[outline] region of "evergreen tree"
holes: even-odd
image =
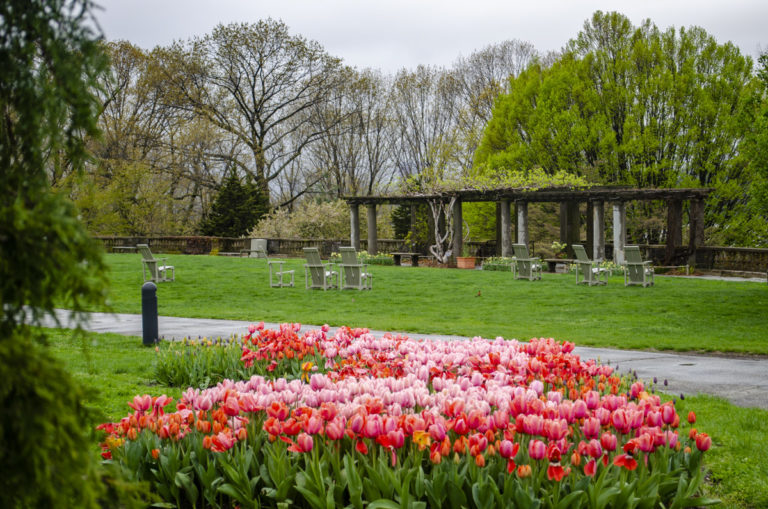
[[[89,237],[71,202],[51,189],[48,177],[64,166],[81,171],[86,155],[84,137],[97,135],[96,113],[99,107],[93,91],[98,76],[106,70],[106,59],[87,19],[94,5],[88,0],[5,0],[0,5],[0,160],[0,351],[0,507],[97,507],[100,486],[90,435],[93,423],[88,417],[83,390],[33,338],[44,340],[44,334],[28,326],[39,325],[45,316],[54,316],[55,306],[65,306],[76,311],[104,304],[106,279],[100,244]]]
[[[268,197],[263,191],[262,187],[251,181],[242,184],[234,169],[232,169],[219,191],[208,216],[201,222],[200,229],[203,235],[227,237],[238,237],[247,235],[259,220],[268,213],[269,209]]]

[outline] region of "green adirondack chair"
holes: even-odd
[[[525,279],[532,280],[541,279],[542,269],[541,259],[538,257],[530,257],[527,246],[523,244],[513,244],[513,249],[515,257],[516,270],[515,279]]]
[[[607,284],[607,270],[599,267],[599,262],[591,260],[588,257],[585,248],[581,245],[573,244],[572,247],[576,256],[576,262],[577,266],[576,275],[576,280],[577,284],[586,284],[590,286]],[[582,278],[580,281],[580,274]]]
[[[644,287],[650,286],[654,284],[654,270],[651,261],[643,261],[639,246],[625,246],[625,261],[623,264],[625,267],[625,286],[632,285],[641,285]]]
[[[338,288],[339,284],[338,277],[338,272],[331,269],[332,263],[323,263],[317,247],[309,247],[303,249],[307,262],[304,266],[305,272],[305,288],[317,288],[325,290],[333,288]]]
[[[174,267],[166,264],[167,258],[155,258],[152,254],[147,244],[137,244],[137,248],[142,255],[143,269],[143,277],[145,282],[149,281],[156,282],[171,282],[175,280],[175,271]]]
[[[354,289],[363,290],[372,288],[372,274],[367,271],[367,264],[361,263],[358,259],[356,251],[354,247],[340,247],[340,252],[342,261],[340,265],[341,270],[342,282],[341,289]]]

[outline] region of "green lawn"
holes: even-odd
[[[710,471],[707,489],[711,495],[723,500],[725,507],[748,508],[768,507],[768,443],[765,439],[768,434],[768,411],[736,407],[721,399],[698,395],[677,402],[678,412],[683,416],[693,409],[698,417],[697,428],[713,437],[713,446],[707,456],[706,466]],[[88,404],[101,409],[105,420],[116,421],[131,411],[126,403],[138,394],[167,395],[178,398],[182,390],[161,385],[154,380],[155,350],[143,346],[140,338],[109,334],[86,334],[85,346],[67,330],[47,330],[51,353],[60,359],[72,375],[98,393]]]
[[[657,277],[654,288],[624,287],[622,275],[611,277],[607,287],[576,286],[574,275],[545,274],[542,281],[513,280],[511,273],[471,270],[378,266],[369,266],[374,275],[372,292],[304,290],[303,260],[289,258],[285,267],[296,270],[296,288],[270,288],[265,260],[208,256],[169,255],[169,263],[176,267],[176,282],[158,285],[160,315],[339,325],[396,331],[526,339],[543,336],[573,341],[579,345],[642,349],[768,354],[768,284]],[[141,261],[140,255],[112,254],[105,256],[111,270],[111,302],[115,312],[140,313]]]

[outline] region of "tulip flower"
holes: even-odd
[[[695,441],[697,449],[702,452],[705,452],[710,449],[711,445],[711,438],[705,433],[701,433],[696,436]]]
[[[584,467],[584,471],[585,475],[592,477],[594,477],[596,473],[596,461],[593,457],[593,459],[591,459],[586,463]]]
[[[617,446],[617,437],[609,432],[606,432],[601,436],[600,443],[603,448],[608,451],[614,451]]]
[[[545,458],[547,453],[547,448],[545,444],[541,440],[532,439],[529,443],[529,448],[528,452],[530,457],[533,459],[540,460]]]

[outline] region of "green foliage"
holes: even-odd
[[[394,236],[395,239],[405,239],[409,232],[411,225],[411,206],[398,205],[393,210],[390,217],[393,226]]]
[[[738,146],[749,126],[752,106],[749,101],[754,87],[751,60],[730,43],[720,45],[701,28],[660,30],[648,20],[635,28],[622,14],[597,12],[568,46],[567,51],[548,68],[538,61],[510,81],[510,93],[499,98],[474,160],[491,168],[543,168],[548,174],[561,169],[584,177],[595,183],[651,187],[714,187],[716,191],[707,206],[707,224],[725,228],[735,216],[747,214],[745,196],[752,177]],[[653,215],[664,214],[658,207],[644,212]],[[748,235],[735,241],[745,243],[753,241]]]
[[[97,507],[98,481],[91,447],[94,437],[91,431],[96,422],[93,415],[82,402],[86,396],[84,389],[42,347],[30,342],[28,338],[13,336],[0,341],[0,405],[3,409],[0,429],[0,506],[7,508],[46,507]]]
[[[238,237],[245,236],[261,218],[267,214],[269,207],[269,198],[264,192],[262,187],[250,181],[245,184],[241,183],[234,169],[232,169],[219,191],[209,215],[201,223],[200,228],[202,235],[232,237]]]
[[[205,338],[193,339],[186,338],[181,342],[162,342],[157,348],[157,354],[155,364],[155,379],[166,386],[185,388],[190,387],[203,388],[213,386],[225,379],[236,380],[248,380],[252,374],[256,374],[256,370],[245,368],[241,360],[242,350],[242,341],[233,337],[225,339],[220,338],[212,339]]]
[[[750,172],[753,176],[749,192],[752,214],[742,218],[743,225],[737,225],[746,228],[753,233],[758,239],[755,244],[759,246],[768,246],[768,193],[768,52],[764,52],[759,58],[758,80],[752,98],[752,103],[755,109],[755,116],[749,123],[749,130],[744,140],[743,149],[746,158],[749,162]]]
[[[75,210],[68,199],[50,190],[48,175],[62,165],[81,168],[87,155],[82,136],[96,134],[95,110],[97,105],[91,89],[97,75],[105,69],[106,62],[91,31],[80,25],[79,10],[89,11],[90,1],[70,1],[33,2],[14,0],[0,5],[0,37],[4,42],[0,47],[0,116],[0,193],[3,197],[0,208],[0,338],[4,339],[30,315],[34,321],[52,310],[55,302],[65,302],[75,310],[81,309],[85,303],[102,301],[104,277],[99,245],[90,239],[77,218]]]
[[[512,272],[512,264],[514,263],[514,259],[509,257],[490,257],[492,258],[485,259],[482,264],[482,270],[487,271],[495,271]]]

